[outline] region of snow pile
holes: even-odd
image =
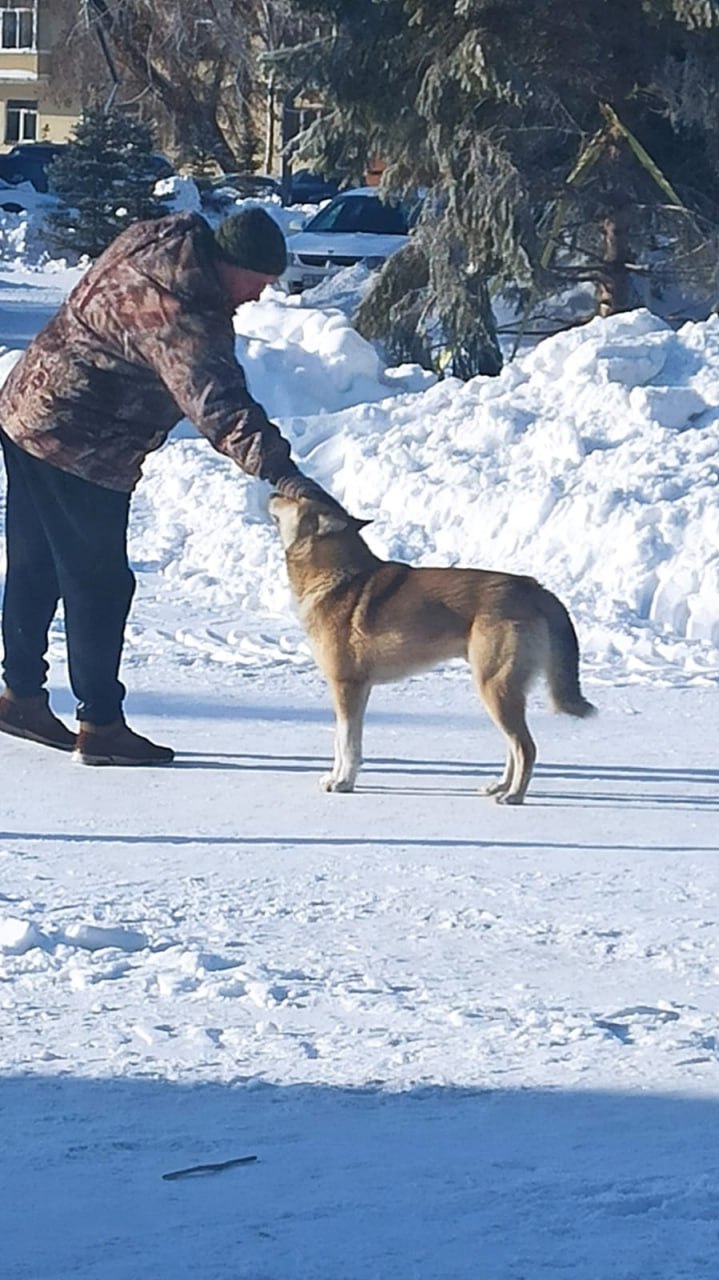
[[[352,266],[343,268],[311,288],[291,296],[293,304],[303,308],[330,308],[339,309],[351,318],[354,314],[376,275],[376,271],[370,269],[361,261]]]
[[[293,308],[280,292],[267,290],[261,304],[243,308],[238,313],[235,325],[240,340],[237,345],[238,358],[247,372],[255,395],[274,418],[307,417],[336,414],[341,410],[354,406],[373,403],[394,395],[420,391],[436,381],[435,376],[413,364],[387,370],[374,348],[353,329],[344,313],[337,309]]]
[[[57,204],[52,197],[36,192],[30,183],[22,183],[16,188],[3,188],[0,201],[12,207],[0,210],[0,259],[5,265],[12,264],[22,267],[38,263],[48,258],[45,230],[45,219],[48,211]],[[16,209],[15,205],[22,206]]]
[[[199,212],[201,208],[201,197],[198,187],[192,178],[188,176],[175,174],[168,178],[158,180],[154,187],[154,195],[167,197],[166,207],[168,213],[189,212]]]
[[[0,258],[4,261],[25,261],[28,256],[28,241],[29,221],[27,213],[23,212],[18,213],[14,212],[2,211],[0,215]]]
[[[597,671],[668,674],[700,679],[717,670],[719,639],[719,392],[714,373],[719,355],[719,319],[687,324],[678,332],[643,310],[549,338],[505,369],[500,377],[436,383],[416,367],[383,370],[372,347],[359,338],[339,312],[288,307],[273,294],[239,312],[238,355],[247,370],[251,389],[290,438],[299,463],[356,513],[375,520],[365,536],[379,554],[412,562],[490,566],[536,575],[567,601],[579,623],[585,656]],[[185,439],[149,460],[136,503],[133,549],[141,561],[161,567],[176,592],[192,580],[193,599],[229,603],[268,617],[290,611],[280,551],[264,512],[264,495],[200,444]]]

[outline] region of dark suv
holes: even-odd
[[[16,144],[8,153],[0,155],[0,179],[14,186],[23,182],[30,182],[38,192],[47,192],[48,188],[47,170],[52,161],[64,151],[64,144],[37,142]]]
[[[307,169],[301,169],[290,174],[287,184],[287,193],[286,204],[318,203],[331,198],[338,193],[338,183],[331,179],[325,179],[322,175],[316,174]]]

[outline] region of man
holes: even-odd
[[[125,690],[118,678],[126,621],[136,582],[127,561],[126,540],[130,499],[147,453],[160,447],[176,422],[186,415],[215,447],[251,475],[271,482],[282,493],[330,498],[291,461],[289,445],[249,393],[234,351],[233,312],[279,278],[287,263],[284,236],[273,219],[258,207],[228,217],[214,232],[200,215],[183,213],[132,225],[109,246],[26,350],[0,393],[0,435],[7,471],[7,570],[2,621],[5,691],[0,698],[0,731],[72,752],[85,765],[170,763],[174,753],[131,731],[121,714]],[[48,631],[59,600],[63,599],[70,681],[79,706],[77,738],[50,710],[46,691]]]

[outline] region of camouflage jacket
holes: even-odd
[[[213,236],[209,226],[199,215],[183,213],[133,225],[119,235],[80,281],[52,319],[35,338],[12,371],[0,393],[0,427],[24,451],[102,487],[130,492],[138,481],[145,456],[164,442],[170,429],[185,415],[218,451],[228,456],[248,473],[273,482],[299,474],[289,455],[289,446],[248,391],[243,372],[235,357],[232,309],[215,264]]]

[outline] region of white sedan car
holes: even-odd
[[[375,187],[366,187],[344,191],[337,195],[306,223],[301,231],[287,237],[288,267],[282,278],[282,283],[290,293],[299,293],[304,289],[313,287],[343,268],[362,262],[371,268],[380,267],[387,258],[407,242],[410,225],[410,214],[403,205],[382,203]]]

